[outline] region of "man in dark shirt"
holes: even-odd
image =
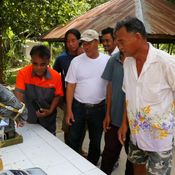
[[[74,57],[78,55],[79,47],[79,40],[81,35],[79,31],[76,29],[71,29],[67,31],[65,35],[65,51],[61,53],[62,54],[58,56],[55,61],[53,68],[54,69],[58,72],[61,73],[62,79],[62,80],[63,87],[64,93],[66,88],[65,83],[65,77],[67,73],[70,63]]]
[[[106,100],[107,106],[105,118],[103,123],[103,127],[105,132],[105,145],[104,150],[102,155],[101,170],[105,172],[108,175],[112,173],[114,166],[119,157],[121,149],[122,149],[122,145],[119,140],[117,134],[119,129],[121,125],[124,109],[124,105],[125,95],[123,91],[122,92],[123,76],[124,76],[123,71],[123,67],[124,55],[120,52],[118,52],[111,56],[111,57],[108,62],[102,75],[102,78],[108,81],[107,90],[107,96]],[[127,160],[126,166],[125,175],[133,175],[133,167],[132,163]],[[126,154],[128,151],[129,133],[128,133],[126,142],[125,147]]]
[[[79,41],[81,35],[79,31],[78,30],[73,28],[73,29],[68,30],[65,35],[65,50],[62,54],[57,57],[53,67],[57,72],[61,73],[62,79],[63,89],[64,93],[64,97],[62,105],[64,112],[64,116],[62,126],[62,128],[64,132],[64,138],[66,145],[69,133],[69,127],[65,122],[65,116],[66,100],[65,102],[66,90],[65,77],[67,73],[69,66],[73,58],[75,57],[82,52]]]

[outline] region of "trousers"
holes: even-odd
[[[105,102],[100,104],[101,105],[86,105],[77,101],[78,100],[74,100],[72,108],[74,116],[75,121],[70,128],[70,130],[68,140],[68,145],[73,149],[78,152],[80,151],[81,144],[83,135],[86,128],[86,126],[89,133],[89,139],[90,139],[87,159],[92,163],[95,165],[97,164],[101,153],[100,147],[101,143],[101,139],[103,130],[103,122],[105,115]]]
[[[108,175],[109,175],[112,173],[114,165],[115,165],[116,161],[118,161],[122,147],[122,145],[119,140],[118,137],[118,133],[119,127],[117,127],[111,124],[110,126],[111,128],[105,134],[105,145],[104,150],[102,154],[101,170],[107,174]],[[133,165],[128,159],[126,163],[125,175],[133,175]],[[127,135],[124,147],[125,147],[125,151],[127,155],[128,154],[129,140],[129,133],[128,131]]]

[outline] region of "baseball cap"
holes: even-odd
[[[80,40],[83,41],[89,42],[96,39],[97,40],[99,40],[99,35],[95,30],[89,29],[87,30],[85,30],[81,35],[81,36]]]

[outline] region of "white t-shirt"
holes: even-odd
[[[109,60],[109,56],[105,54],[101,53],[99,53],[99,57],[95,59],[90,58],[84,53],[73,59],[70,65],[66,76],[65,81],[69,83],[76,83],[76,86],[74,94],[74,98],[79,101],[83,103],[97,104],[106,98],[106,91],[107,81],[102,79],[101,76],[103,72],[107,62]]]
[[[173,134],[175,126],[175,103],[174,99],[175,83],[175,58],[168,54],[155,48],[149,43],[149,49],[146,61],[143,66],[141,73],[138,78],[136,66],[136,62],[133,57],[129,57],[125,59],[124,66],[124,75],[123,88],[126,94],[126,101],[129,123],[131,131],[131,139],[133,143],[138,145],[138,147],[144,150],[157,152],[170,150],[172,147]]]

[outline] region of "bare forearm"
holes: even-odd
[[[126,107],[126,103],[125,101],[124,107],[124,111],[123,115],[122,124],[128,125],[128,120]]]
[[[23,93],[16,90],[15,91],[14,93],[16,97],[19,101],[24,102],[24,94]]]
[[[67,84],[66,99],[67,107],[67,111],[71,111],[72,107],[72,105],[74,94],[75,89],[76,85],[77,84],[73,84],[69,83]]]
[[[106,101],[107,104],[106,113],[109,117],[110,115],[111,108],[112,94],[112,84],[110,81],[107,86],[107,90]]]
[[[52,101],[50,108],[50,111],[53,112],[57,107],[59,103],[61,97],[59,96],[55,96]]]
[[[124,111],[124,112],[121,126],[119,130],[118,131],[118,135],[119,141],[120,141],[122,145],[124,145],[126,138],[126,136],[128,128],[128,121],[126,108],[126,104],[125,102]]]

